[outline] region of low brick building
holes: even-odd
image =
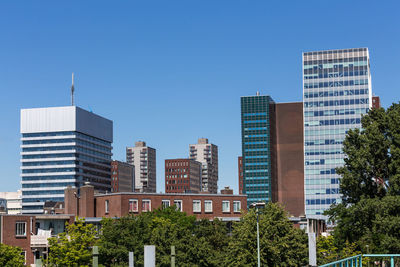
[[[48,245],[47,238],[58,234],[65,231],[65,222],[73,223],[75,217],[71,215],[0,215],[0,243],[12,246],[17,246],[21,248],[25,256],[25,262],[27,266],[33,264],[41,257],[45,257]]]
[[[79,198],[76,198],[76,188],[69,188],[65,189],[65,212],[71,214],[79,214],[80,217],[121,217],[130,214],[141,214],[142,212],[151,211],[158,208],[176,205],[177,209],[189,215],[194,215],[199,219],[205,218],[210,219],[219,218],[223,220],[239,220],[241,216],[241,212],[247,210],[247,204],[246,195],[234,195],[232,190],[224,189],[223,194],[200,194],[182,193],[178,194],[172,193],[163,194],[153,193],[147,193],[125,192],[105,194],[95,194],[92,186],[88,185],[81,187]]]

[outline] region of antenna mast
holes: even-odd
[[[74,73],[72,73],[72,79],[71,94],[71,105],[74,106]]]

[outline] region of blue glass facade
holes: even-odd
[[[322,214],[330,205],[342,201],[339,192],[339,177],[334,169],[344,164],[344,155],[342,151],[343,141],[348,130],[352,128],[361,128],[361,116],[371,108],[372,102],[371,81],[369,59],[369,53],[367,48],[350,49],[308,52],[303,54],[303,85],[304,117],[304,143],[305,207],[306,217],[326,219]]]
[[[241,115],[242,137],[243,177],[243,193],[247,195],[247,201],[248,205],[254,202],[267,202],[271,200],[271,178],[272,174],[271,157],[271,125],[273,116],[271,116],[273,100],[270,96],[253,96],[241,97]]]

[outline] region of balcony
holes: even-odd
[[[38,229],[38,234],[36,235],[31,235],[31,247],[48,247],[48,238],[52,237],[51,236],[51,230],[46,230]]]

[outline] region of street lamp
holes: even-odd
[[[264,208],[266,204],[263,202],[255,202],[250,205],[250,208],[256,208],[257,220],[257,253],[258,267],[260,267],[260,252],[259,235],[259,208]]]

